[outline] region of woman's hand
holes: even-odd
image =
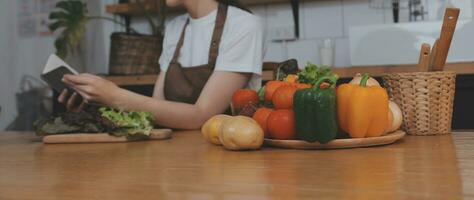
[[[66,89],[64,89],[61,93],[58,98],[58,102],[59,102],[65,105],[68,111],[75,112],[77,112],[82,111],[86,103],[83,100],[76,92],[70,92]]]
[[[119,87],[112,82],[101,77],[84,73],[86,74],[74,75],[64,75],[63,81],[67,84],[83,97],[83,102],[81,105],[92,102],[104,104],[110,106],[114,106],[116,102],[118,94],[121,90]],[[76,101],[78,94],[72,94],[70,98],[66,101],[67,97],[67,93],[63,92],[59,97],[59,101],[66,104],[69,110],[73,110],[77,107],[77,108],[81,108],[81,106],[78,107],[73,105],[77,105]]]

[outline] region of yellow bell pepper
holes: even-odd
[[[370,77],[365,73],[359,85],[351,84],[343,84],[338,87],[337,92],[337,103],[339,123],[341,129],[349,134],[352,138],[375,137],[380,136],[385,132],[388,121],[388,113],[389,111],[387,91],[383,88],[379,86],[366,86],[367,81]]]

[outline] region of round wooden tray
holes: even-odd
[[[349,148],[366,147],[384,145],[393,143],[398,140],[404,137],[406,133],[403,131],[399,130],[380,137],[360,138],[338,139],[333,140],[330,142],[325,144],[321,144],[317,142],[312,143],[300,140],[283,140],[265,139],[265,144],[269,146],[281,148],[296,149],[340,149]]]

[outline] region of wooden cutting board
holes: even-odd
[[[43,137],[43,143],[48,144],[72,143],[113,143],[124,142],[137,141],[135,140],[129,140],[125,137],[118,137],[110,135],[107,133],[77,133],[73,134],[69,134],[51,135]],[[162,140],[171,138],[172,133],[172,129],[154,129],[150,134],[149,140]]]
[[[269,146],[292,149],[340,149],[349,148],[366,147],[384,145],[393,143],[398,140],[404,137],[406,133],[400,130],[379,137],[359,138],[337,139],[333,140],[328,143],[324,144],[320,144],[318,141],[313,143],[300,140],[283,140],[265,139],[265,144]]]

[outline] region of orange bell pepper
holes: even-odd
[[[370,77],[365,73],[359,85],[351,84],[343,84],[338,87],[337,92],[337,103],[339,123],[341,129],[349,134],[353,138],[374,137],[381,136],[385,131],[388,121],[388,112],[389,112],[387,91],[383,88],[379,86],[366,86],[367,81]]]

